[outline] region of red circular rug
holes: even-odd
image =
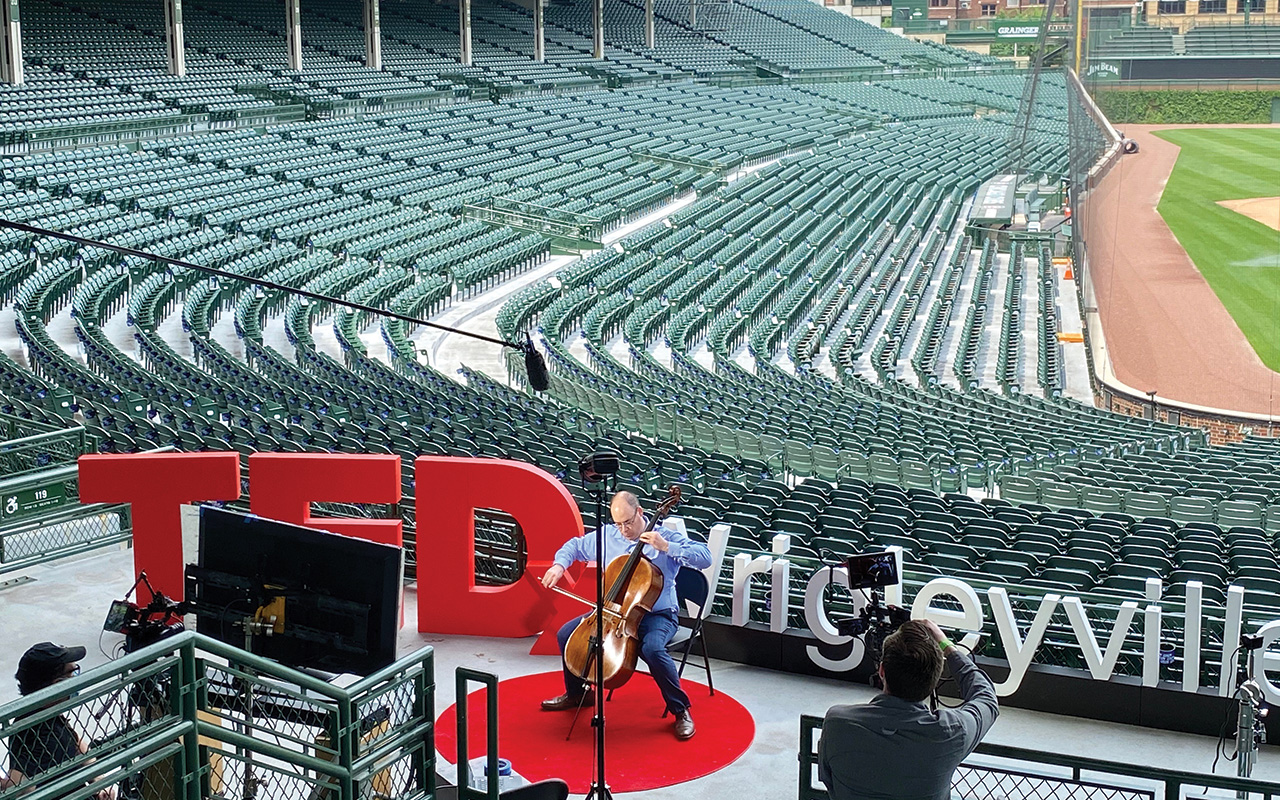
[[[697,735],[683,742],[674,737],[672,716],[662,717],[664,705],[656,684],[646,673],[638,673],[606,703],[606,779],[612,792],[635,792],[677,784],[708,775],[732,763],[744,753],[754,738],[754,720],[738,701],[718,690],[712,696],[705,685],[685,679],[681,683],[690,696]],[[531,781],[555,777],[565,780],[574,794],[587,793],[594,777],[592,706],[582,708],[570,739],[566,741],[574,711],[543,712],[539,701],[564,693],[562,672],[556,671],[503,680],[498,685],[499,755],[510,760],[514,771]],[[486,754],[486,689],[468,695],[468,758],[473,760]],[[450,706],[436,720],[436,749],[451,764],[457,759],[456,706]]]

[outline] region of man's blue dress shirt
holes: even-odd
[[[664,580],[662,592],[651,611],[678,610],[676,596],[676,576],[682,565],[697,569],[704,569],[711,565],[711,555],[707,546],[675,531],[660,528],[658,532],[669,542],[668,551],[664,553],[649,545],[643,545],[643,554],[653,562],[663,574]],[[596,531],[592,529],[582,536],[571,539],[557,551],[554,562],[567,569],[575,561],[596,561]],[[605,552],[604,567],[620,555],[628,555],[641,542],[625,539],[617,525],[609,524],[604,527]]]

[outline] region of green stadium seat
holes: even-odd
[[[1017,504],[1032,503],[1040,503],[1040,486],[1035,480],[1009,475],[1000,476],[998,483],[1001,498]]]

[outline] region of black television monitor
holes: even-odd
[[[850,589],[882,588],[896,584],[898,580],[897,562],[892,550],[852,555],[846,561]]]
[[[338,673],[368,674],[392,663],[396,656],[403,555],[400,548],[203,505],[200,510],[198,566],[188,566],[186,600],[194,604],[198,632],[237,647],[246,647],[245,620],[262,617],[248,643],[252,652],[292,667],[307,667]]]

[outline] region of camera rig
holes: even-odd
[[[897,584],[899,579],[896,553],[887,551],[858,554],[848,557],[845,563],[850,590],[862,591],[867,601],[857,616],[835,622],[838,634],[863,638],[872,671],[871,683],[878,688],[880,683],[878,672],[884,639],[910,619],[910,610],[882,603],[880,589]]]
[[[104,631],[124,634],[125,638],[125,652],[130,653],[184,631],[183,615],[192,611],[189,604],[172,600],[153,588],[143,570],[123,599],[112,602],[103,626]],[[145,587],[152,596],[145,606],[129,600],[140,585]]]

